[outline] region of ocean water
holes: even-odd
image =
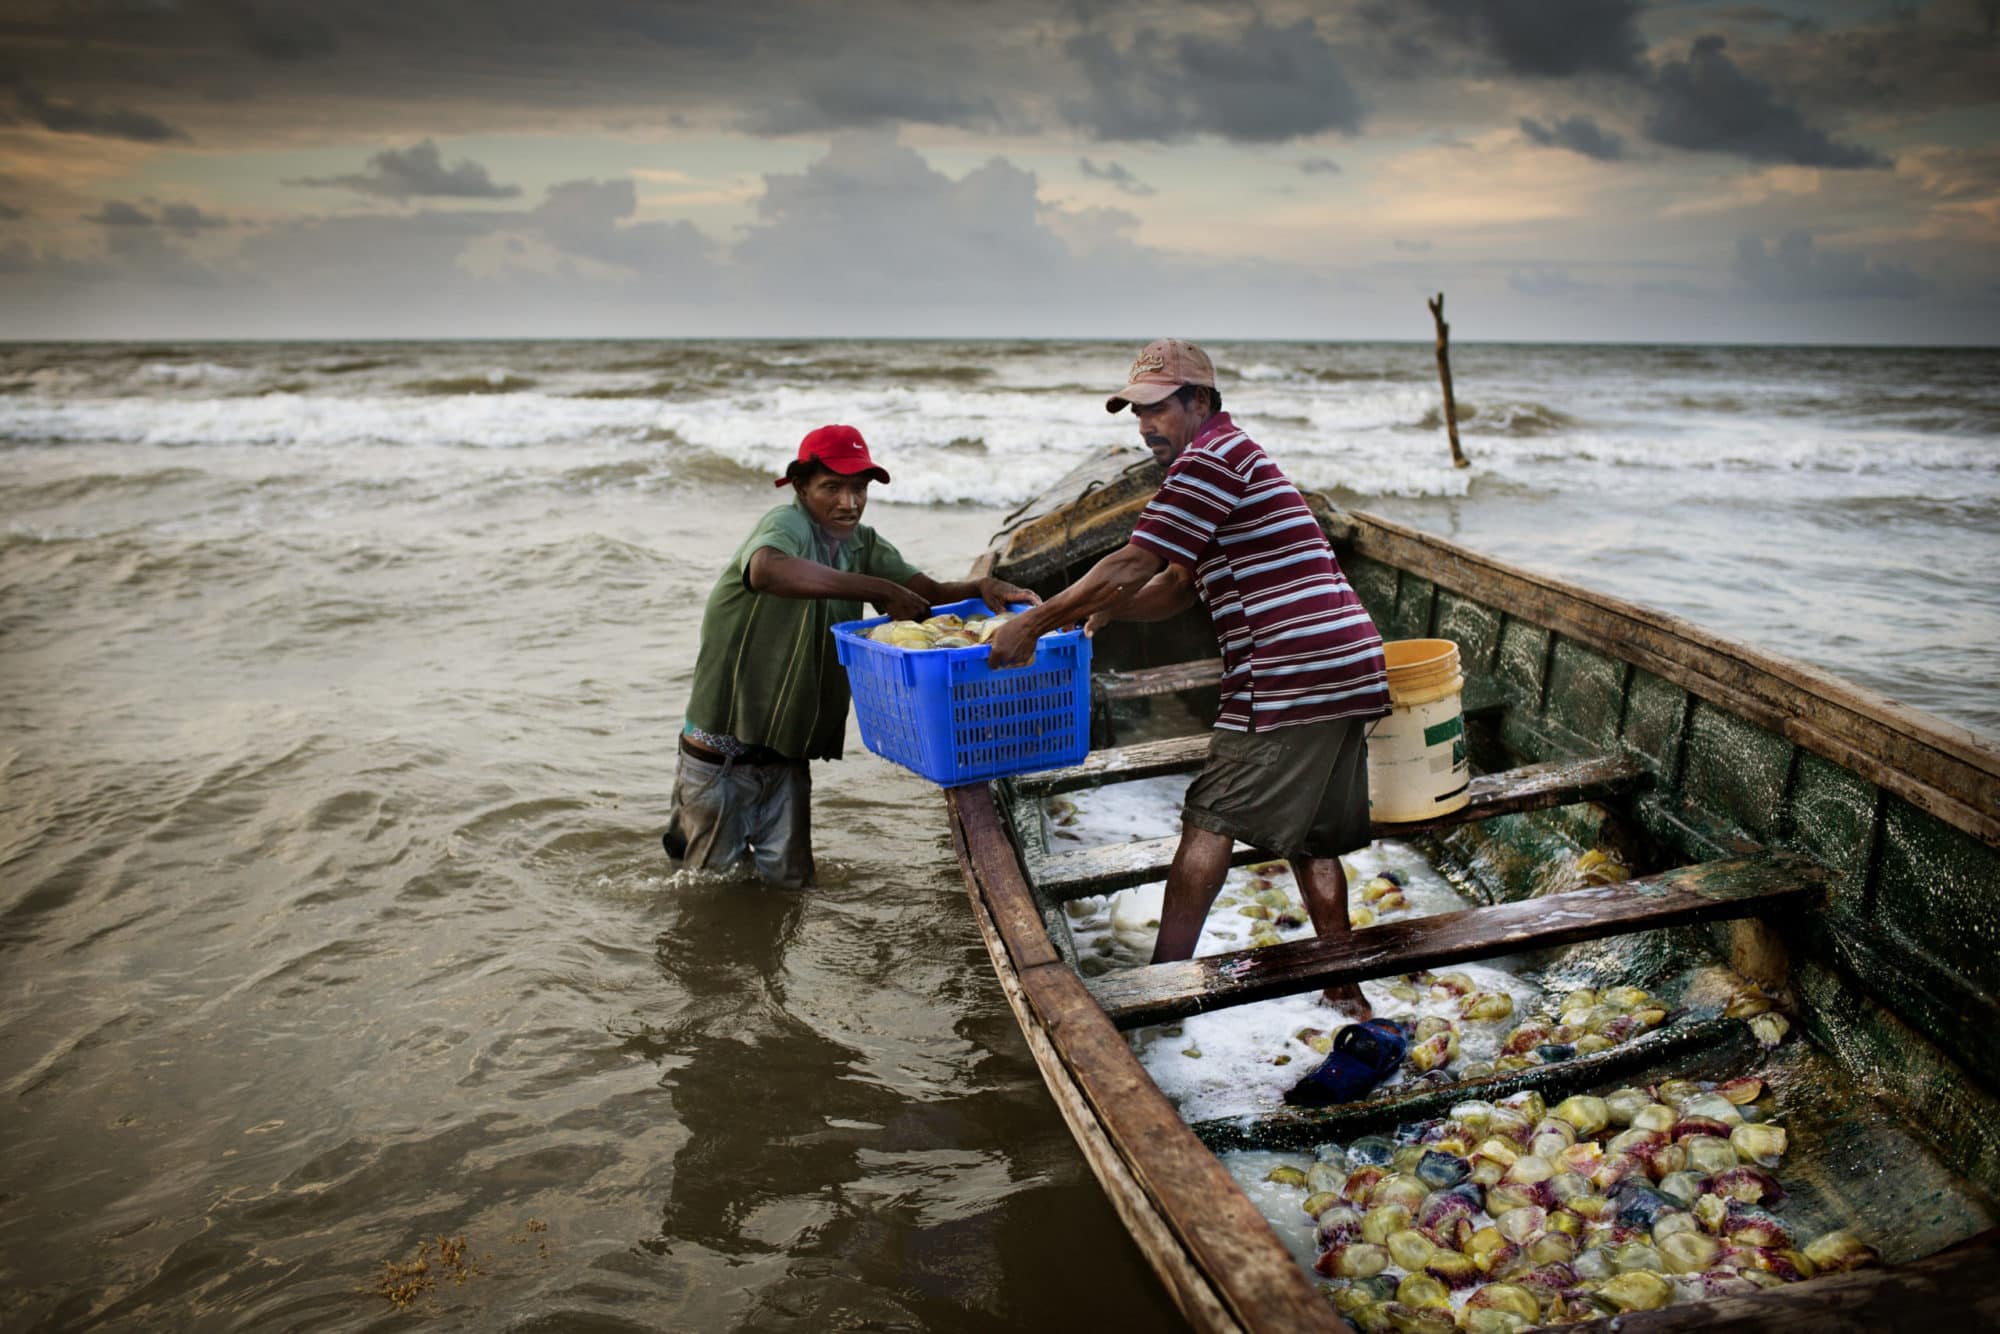
[[[1166,1323],[1172,1313],[1095,1187],[1039,1083],[972,927],[933,787],[860,751],[816,771],[822,887],[803,896],[669,880],[657,844],[705,592],[805,430],[836,419],[860,426],[891,473],[868,518],[933,574],[956,576],[1011,509],[1102,444],[1137,444],[1130,420],[1102,412],[1133,348],[1061,341],[0,346],[0,1134],[0,1327],[400,1328],[381,1277],[437,1237],[466,1238],[467,1267],[436,1264],[411,1309],[440,1329],[984,1329]],[[2000,353],[1926,350],[1459,346],[1453,364],[1471,470],[1450,469],[1428,345],[1214,344],[1228,406],[1296,480],[1339,499],[1801,659],[1989,736],[2000,733]]]

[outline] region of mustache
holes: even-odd
[[[1143,442],[1152,447],[1168,447],[1171,443],[1169,439],[1163,435],[1155,434],[1142,435]]]

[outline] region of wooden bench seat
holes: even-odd
[[[1822,891],[1829,872],[1817,862],[1790,853],[1768,852],[1679,868],[1632,881],[1378,925],[1333,940],[1303,939],[1258,949],[1120,971],[1089,980],[1087,986],[1113,1023],[1123,1030],[1309,990],[1628,933],[1752,915],[1804,904]]]
[[[1045,796],[1128,781],[1197,770],[1208,755],[1211,733],[1203,733],[1098,750],[1079,764],[1022,776],[1012,781],[1015,795]]]
[[[1149,697],[1220,684],[1223,667],[1220,657],[1172,664],[1167,666],[1126,671],[1104,671],[1093,674],[1091,681],[1093,705],[1098,706],[1110,701]]]
[[[1472,779],[1469,805],[1454,813],[1419,822],[1375,824],[1375,838],[1396,838],[1477,821],[1499,815],[1605,799],[1635,791],[1650,782],[1650,772],[1636,759],[1619,756],[1545,763]],[[1054,903],[1111,892],[1165,878],[1179,838],[1169,837],[1050,855],[1031,860],[1027,868],[1038,889]],[[1170,747],[1186,744],[1176,741],[1121,748],[1105,757],[1135,752],[1132,770],[1184,757]],[[1232,853],[1232,866],[1265,859],[1271,854],[1237,843]],[[1143,772],[1129,771],[1118,774],[1121,780],[1145,776]],[[1092,784],[1080,783],[1040,790],[1059,791]],[[1039,777],[1076,773],[1085,765]],[[1154,773],[1173,771],[1155,767]]]

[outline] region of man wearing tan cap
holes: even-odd
[[[1110,620],[1163,620],[1201,601],[1209,612],[1224,664],[1220,709],[1207,762],[1183,800],[1183,832],[1169,875],[1153,963],[1189,958],[1227,871],[1234,840],[1281,855],[1291,864],[1316,932],[1325,938],[1348,931],[1347,887],[1339,856],[1370,842],[1364,732],[1368,721],[1390,712],[1381,640],[1297,488],[1222,409],[1213,364],[1201,347],[1180,339],[1159,339],[1143,348],[1106,410],[1131,409],[1144,442],[1167,473],[1126,546],[1104,558],[1066,590],[1006,625],[993,636],[990,662],[1003,668],[1031,661],[1037,635],[1085,619],[1091,631]],[[1365,1020],[1370,1011],[1357,986],[1328,989],[1327,998]]]

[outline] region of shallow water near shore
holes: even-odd
[[[815,804],[822,885],[809,895],[670,879],[657,842],[702,601],[724,536],[746,532],[769,495],[695,492],[379,514],[278,533],[85,539],[9,590],[4,911],[6,1163],[0,1170],[0,1271],[7,1328],[370,1327],[392,1316],[378,1278],[435,1237],[466,1237],[476,1274],[418,1297],[430,1325],[465,1328],[972,1328],[1172,1314],[1074,1150],[1022,1045],[971,923],[933,787],[862,752],[821,768]],[[882,508],[872,516],[921,562],[947,570],[984,539],[994,514]],[[1062,1294],[1021,1277],[1089,1254],[1091,1284]],[[200,566],[200,576],[154,577],[160,565]]]
[[[411,1307],[431,1328],[967,1329],[1171,1324],[1173,1313],[1081,1162],[1026,1053],[971,922],[934,787],[861,751],[815,770],[820,888],[804,896],[669,880],[657,845],[703,601],[718,568],[777,493],[767,480],[805,429],[833,419],[861,424],[894,474],[867,518],[931,573],[955,577],[1015,505],[1087,449],[1136,440],[1087,387],[1128,364],[1122,344],[338,344],[0,348],[0,1129],[0,1324],[8,1328],[402,1328],[379,1279],[438,1236],[466,1238],[471,1265]],[[1441,465],[1428,347],[1217,344],[1233,412],[1295,477],[1340,499],[1800,657],[1973,728],[2000,730],[1991,682],[2000,631],[2000,412],[1993,354],[1469,349],[1457,363],[1472,472]]]

